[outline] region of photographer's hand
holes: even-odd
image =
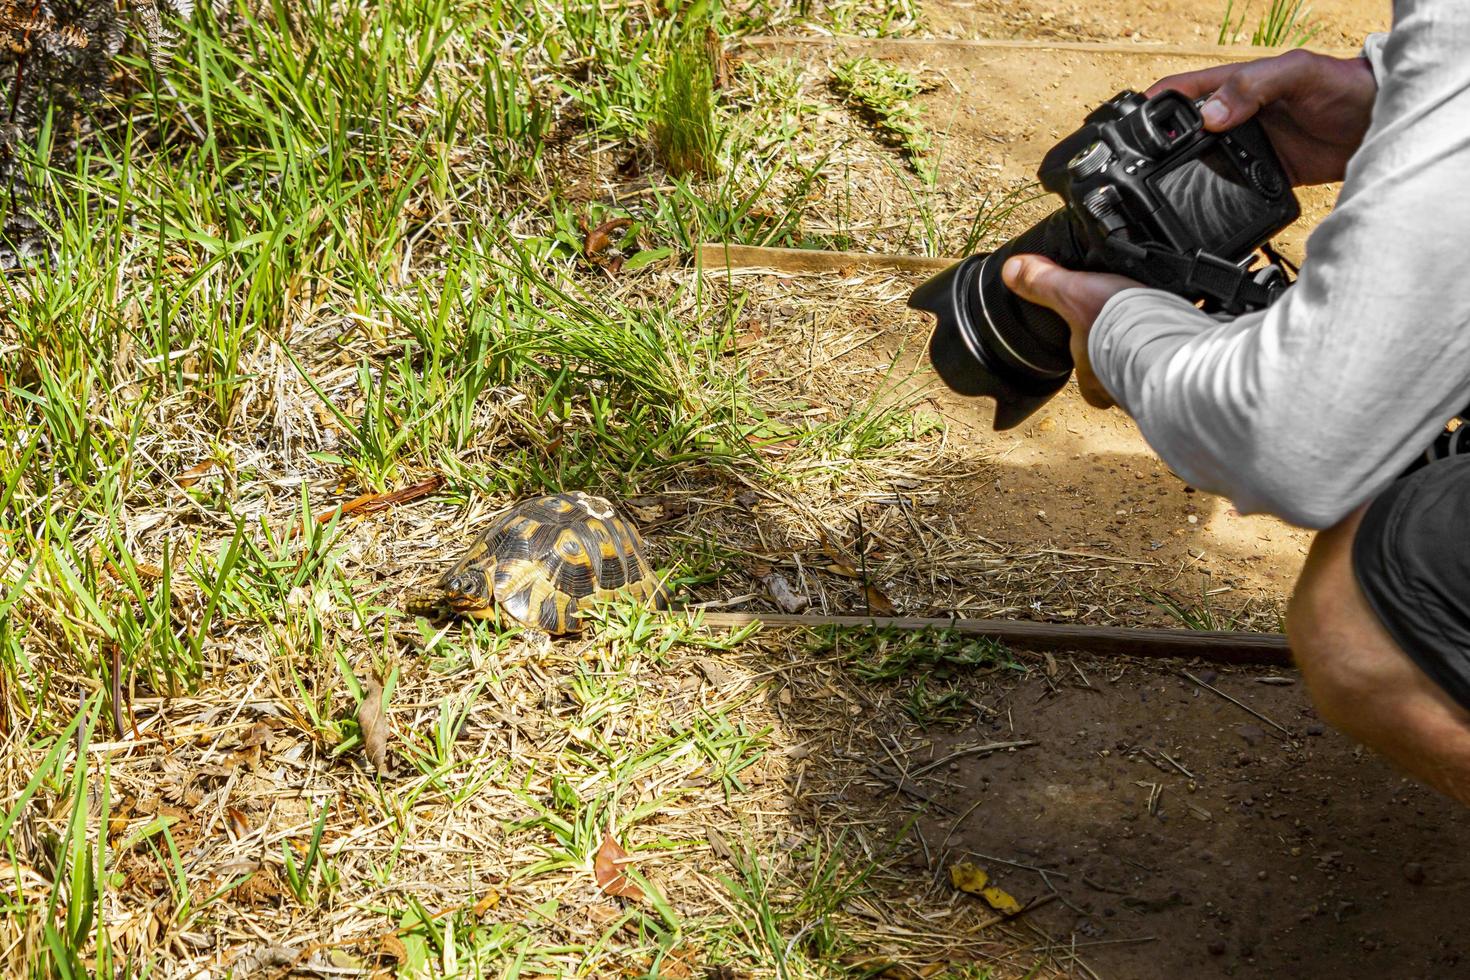
[[[1229,130],[1257,114],[1294,186],[1342,181],[1347,161],[1358,148],[1369,126],[1377,87],[1368,62],[1365,58],[1342,59],[1296,50],[1270,58],[1227,65],[1165,77],[1146,91],[1150,97],[1166,89],[1174,89],[1192,98],[1212,95],[1201,109],[1207,131]]]
[[[1126,277],[1111,274],[1070,271],[1040,255],[1018,255],[1008,260],[1001,271],[1004,284],[1022,298],[1053,310],[1065,320],[1071,329],[1070,347],[1082,396],[1087,403],[1097,408],[1108,408],[1114,405],[1113,399],[1092,371],[1088,351],[1088,338],[1094,322],[1103,307],[1117,292],[1143,285]]]

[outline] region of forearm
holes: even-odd
[[[1134,417],[1149,444],[1182,478],[1203,489],[1228,497],[1243,512],[1267,512],[1306,527],[1329,527],[1395,477],[1457,407],[1454,396],[1436,400],[1414,396],[1412,379],[1380,378],[1399,395],[1376,399],[1370,378],[1354,378],[1353,352],[1282,342],[1283,334],[1299,333],[1302,320],[1340,316],[1335,310],[1292,311],[1295,290],[1271,310],[1219,323],[1177,297],[1153,290],[1128,290],[1106,305],[1092,331],[1090,355],[1099,377],[1120,405]]]
[[[1300,281],[1270,310],[1219,324],[1179,299],[1152,291],[1132,290],[1115,296],[1095,322],[1088,346],[1094,371],[1116,400],[1132,414],[1159,454],[1187,479],[1232,498],[1242,509],[1270,511],[1302,525],[1327,526],[1387,484],[1470,397],[1470,288],[1463,261],[1470,248],[1470,208],[1463,186],[1470,167],[1470,65],[1462,55],[1470,46],[1470,12],[1449,0],[1401,1],[1394,33],[1383,46],[1372,126],[1349,166],[1338,206],[1311,236]]]

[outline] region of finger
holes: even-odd
[[[1288,96],[1309,80],[1311,55],[1306,52],[1294,51],[1279,56],[1243,64],[1220,84],[1201,109],[1207,130],[1220,131],[1237,126],[1253,116],[1264,106]]]
[[[1177,74],[1166,77],[1155,83],[1146,90],[1145,95],[1150,98],[1166,90],[1175,90],[1191,98],[1196,99],[1214,92],[1233,74],[1239,70],[1244,63],[1232,63],[1195,71]]]
[[[1048,259],[1038,255],[1020,255],[1009,258],[1002,269],[1002,281],[1016,294],[1033,303],[1059,310],[1063,304],[1068,280],[1076,274],[1065,269]]]

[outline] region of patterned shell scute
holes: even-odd
[[[576,492],[534,498],[518,504],[485,532],[486,558],[494,560],[493,587],[495,601],[506,614],[525,625],[554,634],[579,630],[578,610],[592,601],[619,592],[650,600],[655,608],[665,608],[667,598],[645,555],[639,534],[606,499]]]

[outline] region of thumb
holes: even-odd
[[[1002,281],[1018,296],[1033,303],[1055,309],[1059,308],[1066,293],[1067,281],[1075,274],[1041,255],[1020,255],[1009,258],[1002,268]]]
[[[1200,109],[1206,130],[1217,132],[1237,126],[1253,116],[1264,106],[1289,94],[1310,73],[1311,61],[1303,53],[1293,52],[1288,54],[1246,63],[1238,66],[1225,77]]]

